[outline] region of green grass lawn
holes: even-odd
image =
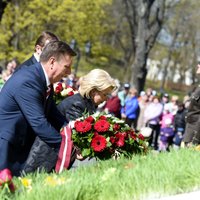
[[[44,173],[28,175],[21,180],[17,178],[14,178],[14,182],[17,187],[15,194],[6,194],[6,188],[0,192],[0,199],[35,200],[48,200],[55,199],[64,200],[68,199],[99,200],[117,200],[144,199],[164,196],[192,191],[196,189],[200,189],[200,169],[199,165],[200,161],[200,152],[192,149],[182,149],[177,151],[173,151],[166,153],[150,153],[146,156],[135,156],[130,160],[124,159],[103,161],[90,165],[80,167],[74,170],[65,171],[58,175],[53,173],[49,174]]]

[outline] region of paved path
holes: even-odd
[[[200,200],[200,190],[198,191],[188,193],[180,194],[172,196],[159,198],[153,199],[150,200],[159,200],[157,199],[162,200]]]

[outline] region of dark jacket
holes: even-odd
[[[59,130],[63,125],[65,121],[64,117],[58,111],[53,101],[53,90],[48,99],[46,99],[46,79],[41,64],[38,63],[28,67],[27,66],[21,68],[13,74],[11,78],[7,81],[1,91],[0,96],[0,160],[0,169],[8,168],[12,171],[14,175],[19,173],[27,157],[35,137],[38,136],[52,147],[58,147],[61,142],[61,137],[59,133]]]
[[[66,98],[63,101],[59,103],[57,107],[59,111],[60,111],[62,115],[64,115],[67,121],[74,120],[83,116],[84,112],[85,113],[93,114],[96,110],[96,108],[91,99],[85,98],[84,98],[78,93],[74,95]]]
[[[183,137],[183,141],[186,143],[200,144],[200,87],[198,86],[193,94],[192,93],[191,99],[190,106],[189,106],[186,118],[186,127],[185,132]]]
[[[177,132],[178,127],[179,128],[181,128],[185,129],[185,124],[186,124],[185,120],[186,114],[186,110],[184,109],[182,110],[178,110],[174,118],[174,127]]]
[[[14,72],[14,73],[20,69],[25,66],[30,66],[34,64],[37,64],[38,62],[33,54],[29,59],[25,60],[22,64],[19,65]]]
[[[38,63],[38,62],[34,56],[33,54],[30,58],[20,65],[21,66],[28,66]]]

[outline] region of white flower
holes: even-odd
[[[61,91],[61,96],[65,97],[66,96],[68,95],[68,91],[65,89]]]
[[[66,96],[70,93],[69,92],[73,91],[73,89],[72,88],[68,88],[61,91],[61,96],[65,97]]]
[[[56,88],[60,82],[57,82],[53,84],[54,92],[56,89]]]
[[[62,84],[63,89],[66,89],[66,85],[64,81]]]
[[[95,112],[92,116],[95,118],[97,118],[98,117],[100,113],[99,112]]]

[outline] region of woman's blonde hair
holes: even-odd
[[[102,91],[108,88],[111,88],[113,92],[117,87],[115,80],[105,71],[101,69],[93,69],[95,70],[91,70],[89,73],[82,77],[80,79],[79,93],[84,97],[90,98],[90,92],[94,89],[99,90],[97,91]]]

